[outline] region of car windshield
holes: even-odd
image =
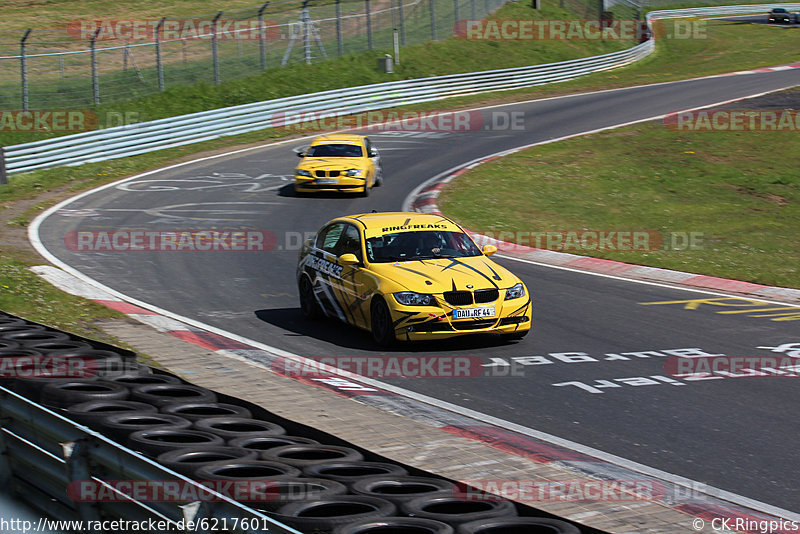
[[[775,8],[771,11],[774,13],[786,13],[786,10],[783,8]]]
[[[312,157],[360,157],[363,155],[361,146],[350,144],[322,144],[310,147],[305,156]]]
[[[460,232],[438,231],[419,231],[415,232],[403,232],[388,234],[366,240],[367,261],[380,263],[400,261],[477,256],[481,255],[481,252],[467,235]]]

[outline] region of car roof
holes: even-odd
[[[361,145],[365,136],[354,134],[330,134],[326,135],[320,136],[311,141],[311,145],[334,143],[357,144]]]
[[[381,212],[379,213],[367,213],[348,216],[341,218],[354,222],[363,228],[366,237],[376,237],[384,234],[408,231],[428,231],[437,230],[459,232],[464,232],[456,223],[441,215],[411,212]]]

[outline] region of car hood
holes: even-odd
[[[297,168],[308,170],[327,169],[340,169],[363,168],[365,167],[365,161],[361,158],[337,157],[322,157],[318,158],[309,158],[301,161]]]
[[[445,258],[430,260],[420,260],[370,264],[370,270],[403,286],[408,290],[421,293],[442,293],[446,291],[497,288],[504,289],[512,286],[520,281],[514,274],[483,255],[473,257]],[[474,287],[468,288],[468,284]]]

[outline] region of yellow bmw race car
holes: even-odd
[[[311,239],[305,242],[299,256],[297,277],[302,313],[306,318],[333,317],[370,331],[377,344],[388,346],[396,340],[440,339],[475,333],[500,334],[508,338],[521,338],[531,329],[532,305],[529,291],[520,279],[487,257],[498,250],[489,244],[480,249],[462,228],[442,215],[396,212],[392,213],[369,213],[342,217],[330,221]]]
[[[351,134],[331,134],[315,138],[306,150],[298,153],[302,160],[295,170],[295,192],[299,194],[336,191],[357,193],[367,197],[372,187],[382,185],[383,175],[379,153],[367,136]]]

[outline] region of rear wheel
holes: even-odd
[[[322,312],[314,294],[313,286],[307,276],[302,276],[298,284],[300,299],[301,311],[303,316],[307,319],[317,319],[322,316]]]
[[[391,315],[387,305],[384,300],[380,298],[373,299],[371,307],[371,330],[374,341],[379,345],[383,347],[387,347],[391,345],[395,342],[395,338]]]

